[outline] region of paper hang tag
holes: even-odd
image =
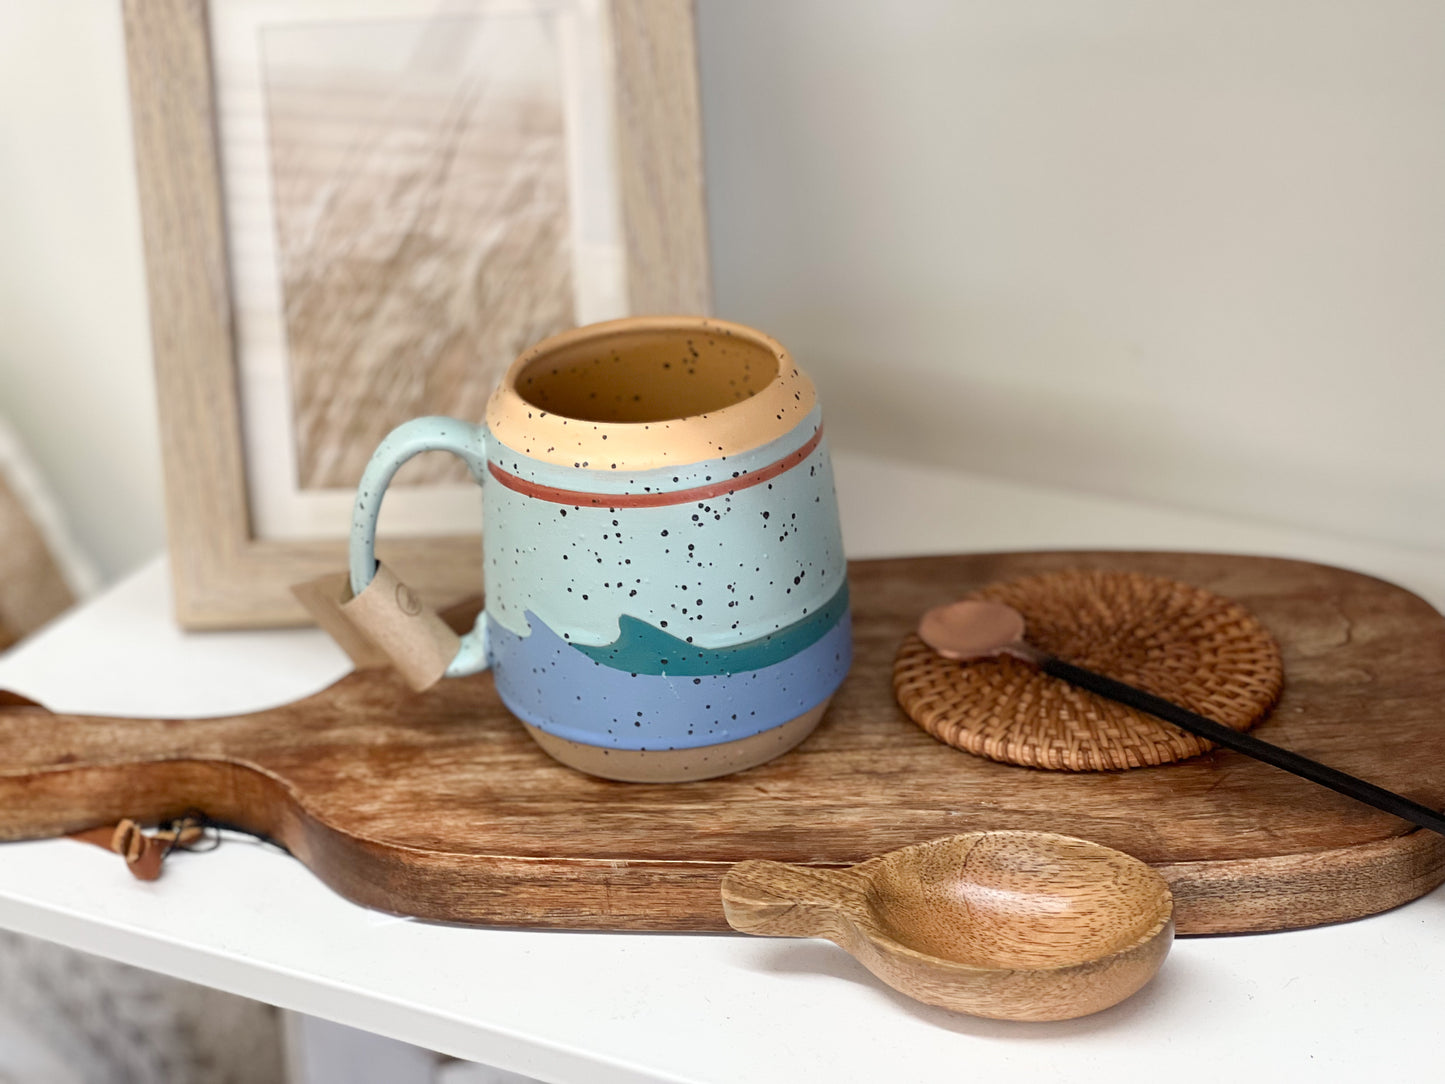
[[[352,596],[348,576],[344,573],[330,575],[293,587],[292,591],[317,621],[349,655],[358,669],[394,666],[412,688],[421,691],[438,682],[457,653],[461,638],[382,562],[372,580],[360,595]]]
[[[343,605],[352,600],[349,575],[346,571],[323,576],[291,587],[292,593],[302,604],[320,627],[326,631],[351,659],[357,670],[385,668],[392,666],[392,660],[342,612]]]

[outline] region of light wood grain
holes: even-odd
[[[1445,881],[1445,838],[1225,749],[1174,764],[1123,772],[1059,773],[998,764],[943,746],[907,719],[892,697],[891,672],[895,648],[926,610],[998,580],[1067,568],[1131,570],[1179,579],[1237,600],[1259,618],[1281,644],[1287,681],[1281,701],[1254,733],[1431,805],[1445,802],[1445,620],[1420,598],[1374,578],[1304,562],[1221,555],[1105,553],[1024,553],[856,562],[849,567],[855,618],[855,665],[818,730],[793,752],[744,773],[699,783],[647,785],[606,782],[565,769],[543,754],[499,702],[489,675],[446,681],[419,695],[387,671],[357,672],[309,699],[255,715],[187,722],[58,716],[20,705],[0,712],[0,839],[45,838],[131,817],[152,824],[196,809],[280,841],[337,891],[369,906],[451,921],[590,928],[707,930],[725,928],[718,890],[727,867],[753,858],[824,867],[856,864],[894,849],[951,834],[1010,829],[1046,831],[1087,839],[1139,857],[1170,882],[1181,934],[1272,930],[1344,920],[1399,905]]]
[[[620,180],[627,252],[629,301],[634,314],[707,314],[711,305],[694,17],[692,0],[612,0]]]
[[[345,540],[287,541],[255,537],[248,506],[225,225],[223,220],[206,4],[201,0],[122,0],[166,485],[167,526],[177,619],[188,628],[288,625],[310,620],[289,587],[345,567]],[[701,185],[700,170],[652,168],[653,158],[669,159],[672,137],[689,141],[678,160],[695,162],[697,145],[695,77],[678,68],[676,57],[631,79],[632,63],[661,64],[654,52],[685,41],[691,57],[691,6],[668,0],[658,33],[650,29],[653,11],[615,30],[620,85],[660,93],[651,113],[634,104],[619,169],[650,188],[658,224],[647,227],[648,204],[631,196],[624,206],[629,238],[664,240],[629,261],[632,272],[671,288],[639,293],[637,303],[672,311],[706,311],[705,234],[700,217],[685,218],[669,208],[701,207],[700,186],[687,195],[674,186]],[[480,541],[474,536],[380,540],[377,552],[432,606],[444,605],[480,590]],[[632,31],[650,34],[646,48],[625,38]],[[639,145],[639,125],[661,125]],[[681,261],[654,268],[652,258]]]
[[[1173,938],[1172,897],[1162,876],[1137,859],[1097,844],[1045,832],[972,832],[910,846],[840,871],[755,860],[733,866],[722,882],[722,900],[728,923],[738,931],[766,936],[821,937],[834,941],[890,986],[919,1001],[978,1016],[1019,1020],[1062,1020],[1087,1015],[1114,1005],[1147,984],[1164,960]]]

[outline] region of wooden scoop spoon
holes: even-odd
[[[752,860],[733,866],[722,883],[723,909],[733,929],[768,936],[822,937],[835,942],[891,987],[917,1000],[972,1015],[1014,1020],[1059,1020],[1085,1015],[1114,1005],[1142,987],[1161,965],[1173,939],[1172,896],[1165,880],[1145,863],[1121,852],[1084,840],[1036,831],[971,832],[899,849],[846,869],[829,869]]]
[[[969,661],[1008,653],[1037,665],[1042,671],[1081,688],[1155,716],[1196,735],[1322,785],[1425,828],[1445,835],[1445,816],[1403,796],[1190,711],[1158,696],[1062,660],[1026,642],[1024,616],[1008,605],[994,601],[964,600],[929,610],[921,620],[917,635],[944,658]]]

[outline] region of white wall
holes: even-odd
[[[838,443],[1005,475],[1445,548],[1445,4],[1430,0],[700,0],[700,43],[718,311],[774,331],[820,379]]]
[[[9,417],[68,514],[73,533],[110,578],[163,547],[164,515],[139,222],[131,147],[119,3],[108,0],[3,0],[0,4],[0,413]]]
[[[1433,0],[698,0],[717,310],[780,335],[820,380],[837,444],[1048,482],[1445,549],[1445,5]],[[118,5],[107,0],[8,0],[0,5],[0,401],[57,487],[82,540],[113,575],[163,545],[162,501]]]

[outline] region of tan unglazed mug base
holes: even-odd
[[[659,783],[693,781],[718,777],[756,766],[788,752],[803,741],[818,726],[832,697],[818,706],[782,725],[739,740],[689,749],[651,751],[609,749],[575,742],[549,734],[529,724],[524,724],[532,737],[545,752],[565,765],[594,776],[625,782]]]

